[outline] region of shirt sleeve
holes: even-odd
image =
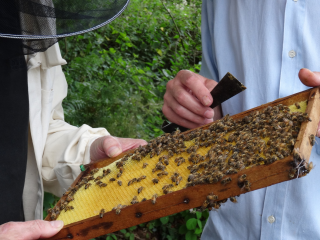
[[[47,137],[45,144],[42,160],[42,177],[45,190],[59,196],[66,191],[80,173],[80,165],[90,163],[90,148],[93,141],[98,138],[103,136],[110,135],[106,129],[102,128],[92,128],[87,125],[83,125],[80,127],[76,127],[69,124],[64,121],[64,115],[62,105],[62,101],[67,95],[67,82],[60,66],[56,66],[55,73],[54,87],[53,88],[54,93],[52,105],[51,116]]]
[[[202,7],[201,29],[202,47],[202,58],[200,74],[204,77],[217,81],[219,81],[219,76],[216,63],[215,54],[214,47],[213,49],[214,44],[213,31],[214,33],[213,15],[212,17],[213,11],[212,12],[213,5],[213,1],[209,0],[203,0]]]

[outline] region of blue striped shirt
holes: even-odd
[[[237,77],[248,89],[222,104],[223,114],[233,115],[260,105],[307,89],[299,80],[298,73],[301,68],[307,68],[313,71],[320,71],[320,0],[203,0],[202,17],[202,37],[203,53],[202,68],[200,74],[208,78],[216,80],[221,79],[228,71]],[[229,201],[217,211],[211,211],[201,239],[273,239],[320,239],[320,174],[320,167],[316,167],[310,174],[305,177],[282,183],[241,195],[236,205]],[[317,144],[313,149],[310,159],[316,165],[320,165],[319,159],[320,148]]]

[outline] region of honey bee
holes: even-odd
[[[102,182],[98,184],[100,185],[98,186],[102,187],[106,187],[107,185],[107,184]]]
[[[128,182],[128,186],[129,186],[133,183],[138,181],[136,180],[138,179],[134,178],[132,179]]]
[[[299,103],[295,103],[296,108],[299,109],[300,109],[300,107]]]
[[[102,208],[99,214],[100,218],[104,218],[103,217],[105,213],[105,210],[103,209]]]
[[[163,162],[165,165],[169,165],[169,160],[168,159],[164,159]]]
[[[195,175],[191,174],[190,174],[188,178],[188,182],[190,182],[194,180],[195,179]]]
[[[116,210],[116,214],[118,215],[122,212],[120,211],[126,206],[124,206],[120,204],[117,205],[117,206],[112,209],[112,210]]]
[[[231,182],[233,180],[229,177],[224,179],[221,181],[221,184],[225,185]]]
[[[155,185],[156,184],[160,181],[156,178],[153,178],[152,181]]]
[[[51,215],[50,219],[53,220],[55,220],[57,218],[57,214],[54,212],[52,212]]]
[[[289,170],[289,176],[288,174],[289,179],[293,179],[297,173],[297,169],[295,168],[293,168]]]
[[[144,198],[140,201],[143,202],[147,200],[148,199]]]
[[[172,193],[173,192],[168,189],[165,189],[164,188],[163,193],[166,194]]]
[[[175,186],[172,184],[167,184],[163,186],[162,189],[163,190],[172,188]]]
[[[169,172],[163,171],[157,174],[158,177],[162,177],[169,174],[167,173]]]
[[[117,178],[121,177],[122,173],[120,171],[117,175]]]
[[[99,177],[95,178],[94,182],[98,182],[97,181],[102,179],[104,177],[101,176],[97,176]]]
[[[119,161],[117,162],[116,163],[116,167],[118,168],[123,167],[124,163],[125,162]]]
[[[85,189],[88,189],[92,184],[91,183],[87,183],[85,186]]]
[[[144,179],[146,179],[146,176],[142,176],[138,178],[137,181],[138,182],[139,182]]]
[[[137,196],[136,196],[132,199],[131,203],[132,205],[138,203],[139,203]]]
[[[75,208],[72,206],[65,206],[64,210],[65,208],[65,212],[67,212],[69,210],[73,210]]]
[[[209,193],[211,194],[207,195],[206,200],[207,198],[207,201],[211,203],[217,200],[218,198],[218,196],[213,194],[214,193]]]
[[[53,212],[53,210],[54,209],[50,208],[48,209],[47,210],[48,215],[49,214]]]
[[[313,163],[314,162],[311,162],[307,164],[306,167],[306,171],[304,172],[308,173],[312,171],[311,170],[314,168]]]
[[[148,163],[143,163],[143,164],[142,168],[146,168],[148,165]]]
[[[151,199],[151,201],[154,205],[156,202],[156,200],[158,196],[157,194],[154,194]]]
[[[88,181],[96,179],[92,176],[92,175],[88,177]]]
[[[310,142],[311,146],[314,146],[315,142],[316,142],[315,137],[314,133],[313,135],[312,133],[309,137]]]
[[[236,197],[230,197],[230,201],[234,203],[237,203],[237,201]]]
[[[248,175],[245,174],[241,175],[238,179],[238,185],[241,189],[244,185],[244,181],[246,180],[247,176]]]
[[[205,200],[202,205],[201,208],[201,210],[205,210],[209,205],[209,202],[206,200]]]
[[[122,181],[118,180],[118,185],[121,186],[122,186]]]
[[[69,194],[67,198],[66,199],[67,202],[70,202],[74,200],[74,197],[73,196]]]
[[[91,170],[90,175],[93,175],[99,171],[99,169],[98,168],[94,168],[96,169]]]
[[[182,177],[180,175],[178,178],[177,176],[176,182],[175,180],[176,185],[180,185],[178,184],[182,181]]]
[[[108,169],[104,169],[103,171],[103,175],[104,177],[108,175],[108,174],[112,172],[111,171],[108,167]]]
[[[245,180],[244,183],[244,190],[247,191],[251,191],[250,186],[251,188],[251,183],[247,180]]]
[[[145,187],[140,186],[142,187],[139,187],[137,191],[139,195],[141,193],[144,188]]]
[[[115,178],[111,178],[110,177],[109,182],[113,182],[117,180]]]

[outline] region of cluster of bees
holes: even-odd
[[[260,112],[256,111],[239,120],[235,120],[227,115],[222,119],[214,123],[207,129],[197,129],[183,135],[178,130],[171,134],[167,133],[150,141],[144,146],[137,148],[134,153],[129,153],[116,163],[116,178],[110,178],[109,182],[117,181],[119,186],[123,186],[122,180],[118,179],[122,176],[127,160],[146,161],[146,156],[159,159],[151,168],[147,168],[151,163],[143,162],[142,169],[151,170],[154,177],[148,180],[145,175],[128,180],[127,186],[145,181],[150,181],[154,184],[158,184],[165,179],[169,178],[170,183],[166,183],[162,188],[163,194],[167,194],[173,191],[173,188],[181,183],[183,176],[176,171],[170,176],[167,169],[169,164],[176,164],[176,169],[183,168],[190,171],[185,188],[201,184],[211,184],[220,182],[223,186],[228,184],[233,180],[229,175],[234,174],[250,166],[266,164],[270,164],[291,154],[302,122],[311,120],[306,113],[293,112],[286,106],[280,104],[273,107],[268,107]],[[74,193],[82,186],[86,189],[92,185],[91,181],[101,187],[106,187],[107,183],[101,181],[112,172],[106,168],[101,176],[93,177],[99,169],[94,169],[73,188],[66,192],[67,199],[61,202],[61,206],[50,210],[51,219],[55,219],[61,210],[73,210],[66,205],[73,200]],[[305,164],[304,160],[296,155],[292,164],[292,171],[290,171],[289,178],[306,174],[312,169],[312,164]],[[200,209],[218,209],[227,199],[218,201],[218,197],[212,193],[208,195]],[[239,188],[244,191],[250,191],[251,184],[244,173],[237,179]],[[118,215],[126,205],[119,204],[113,208]],[[155,205],[158,194],[154,193],[150,201]],[[136,195],[129,203],[134,204],[139,202]],[[200,155],[198,149],[206,149],[206,155]],[[145,187],[141,186],[137,189],[137,195],[143,191]],[[231,202],[237,203],[236,196],[230,198]],[[105,210],[101,209],[99,216],[103,217]],[[314,143],[314,137],[310,136],[310,143]],[[193,142],[187,149],[186,142]],[[144,197],[140,202],[147,201]]]

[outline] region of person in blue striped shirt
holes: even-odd
[[[168,82],[164,99],[163,112],[169,120],[185,127],[194,128],[211,122],[227,114],[233,115],[277,99],[320,85],[320,53],[320,0],[273,0],[263,1],[241,0],[203,0],[202,15],[202,48],[203,54],[201,72],[197,74],[184,70],[180,71],[174,79]],[[320,239],[320,188],[318,184],[320,180],[320,168],[316,168],[306,177],[292,180],[241,195],[236,205],[229,201],[217,211],[212,211],[200,239]],[[208,107],[214,100],[209,93],[217,83],[229,71],[246,86],[247,90],[239,94],[212,110]],[[313,149],[310,159],[316,166],[320,160],[320,147],[316,144]]]

